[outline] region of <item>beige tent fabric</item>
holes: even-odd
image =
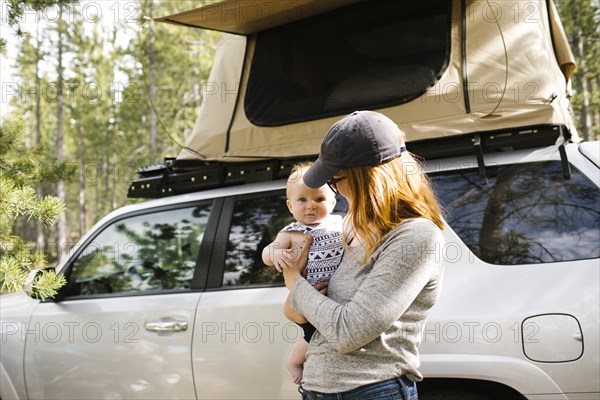
[[[481,118],[492,113],[501,117],[498,122],[515,126],[523,125],[525,121],[509,117],[514,114],[524,116],[520,108],[536,109],[555,108],[553,103],[565,94],[565,82],[555,56],[544,0],[524,4],[507,2],[473,2],[467,9],[467,36],[466,41],[467,62],[466,66],[469,83],[472,114],[481,123]],[[552,122],[563,124],[568,116]],[[522,9],[515,8],[521,4]],[[530,8],[534,3],[536,7]]]
[[[551,0],[550,5],[549,14],[554,43],[556,55],[559,64],[567,81],[569,80],[572,73],[576,67],[575,58],[569,45],[567,37],[561,22],[554,2]]]
[[[158,21],[237,34],[248,35],[268,29],[331,11],[344,6],[366,0],[299,0],[278,2],[259,0],[225,0],[208,4],[202,7],[181,13],[157,19]]]
[[[496,2],[469,0],[466,5],[466,72],[470,113],[466,111],[462,64],[461,35],[462,13],[460,0],[454,0],[452,12],[451,53],[448,67],[437,83],[419,98],[405,104],[378,110],[392,119],[406,132],[409,141],[542,124],[561,124],[571,127],[572,123],[568,108],[569,104],[565,78],[569,73],[572,57],[564,36],[555,34],[563,29],[552,10],[548,11],[544,0],[521,2],[502,1]],[[226,95],[207,95],[191,138],[186,145],[192,150],[183,150],[177,159],[200,159],[210,161],[233,161],[318,155],[322,139],[330,127],[341,116],[275,127],[254,126],[245,115],[243,98],[252,58],[256,36],[249,36],[247,46],[240,37],[225,35],[219,46],[210,81],[231,90],[239,83],[238,102],[230,90]],[[556,42],[553,46],[551,29]]]

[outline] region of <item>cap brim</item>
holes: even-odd
[[[311,188],[317,188],[321,187],[331,180],[335,174],[339,171],[339,167],[330,165],[323,162],[322,158],[318,158],[316,162],[306,171],[303,177],[303,180],[306,185]]]

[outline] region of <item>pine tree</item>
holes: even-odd
[[[36,182],[51,178],[54,174],[47,175],[48,171],[40,168],[34,159],[23,158],[22,154],[28,154],[19,140],[23,133],[22,119],[15,118],[11,120],[4,119],[0,131],[0,283],[2,291],[12,292],[27,289],[31,293],[43,299],[54,296],[59,288],[65,284],[65,278],[53,270],[46,270],[39,274],[35,280],[29,281],[28,276],[32,270],[47,268],[47,261],[41,249],[13,234],[13,222],[16,217],[21,216],[42,221],[47,225],[51,224],[64,209],[64,205],[57,197],[48,196],[41,198],[37,197],[34,186]]]
[[[36,29],[34,60],[33,64],[35,65],[35,78],[34,80],[36,88],[40,88],[41,84],[40,73],[39,67],[44,54],[41,50],[41,42],[42,44],[39,24]],[[35,147],[39,149],[41,146],[41,123],[42,125],[41,116],[41,99],[39,93],[39,89],[36,89],[35,104]],[[39,220],[36,224],[36,242],[41,249],[45,249],[45,239],[43,227],[43,223]],[[36,192],[38,197],[43,197],[43,189],[41,185],[37,185]]]
[[[48,22],[40,33],[24,38],[16,67],[21,80],[27,83],[28,92],[11,103],[15,115],[23,115],[4,124],[24,143],[1,147],[2,174],[11,177],[15,170],[29,171],[27,182],[12,184],[2,181],[2,201],[9,201],[22,187],[33,187],[43,180],[44,193],[58,193],[57,181],[64,180],[65,203],[49,196],[42,199],[27,191],[19,196],[20,208],[3,213],[2,225],[3,259],[2,286],[7,290],[22,290],[30,269],[49,265],[41,254],[42,246],[34,251],[25,239],[34,240],[31,221],[38,217],[48,226],[58,214],[67,212],[69,227],[76,237],[82,235],[90,225],[113,209],[125,203],[128,185],[138,167],[149,164],[154,153],[157,157],[177,155],[185,137],[192,129],[201,100],[200,82],[208,77],[214,51],[213,45],[218,33],[160,24],[149,27],[150,22],[142,17],[148,16],[152,4],[154,15],[165,15],[195,7],[191,1],[163,2],[143,0],[139,7],[140,27],[131,28],[134,24],[114,24],[110,33],[104,25],[96,24],[92,33],[87,19],[84,23],[77,13],[77,5],[69,8],[69,24]],[[25,7],[40,7],[40,2],[11,0],[12,5],[18,4],[21,8],[13,8],[16,23]],[[79,179],[71,179],[73,165],[56,162],[61,147],[64,160],[76,160],[79,165]],[[51,295],[48,272],[37,285],[39,297]],[[17,269],[11,257],[13,249],[31,248],[31,257],[25,259],[22,251],[18,253],[22,262]],[[118,48],[116,35],[133,38],[128,48]],[[153,152],[149,137],[151,124],[156,126],[156,146]],[[63,0],[45,1],[46,6],[70,3]],[[18,152],[31,155],[31,160],[19,159]],[[58,275],[53,281],[59,288],[62,277]],[[99,97],[89,97],[94,94],[93,85],[98,87]],[[32,208],[36,199],[46,205]],[[39,171],[31,168],[35,164],[46,166]],[[2,134],[3,143],[8,140],[5,128]],[[41,62],[46,66],[43,70],[35,67]]]
[[[80,238],[87,231],[88,221],[86,202],[87,198],[86,166],[90,159],[86,148],[90,148],[87,131],[94,132],[99,128],[96,123],[96,108],[98,100],[97,89],[99,85],[87,75],[94,68],[93,53],[100,44],[101,40],[98,33],[97,24],[95,24],[93,33],[91,37],[85,32],[83,20],[77,12],[71,24],[71,32],[73,51],[73,57],[71,68],[75,76],[70,80],[69,86],[75,88],[77,95],[72,97],[66,105],[71,122],[66,132],[72,139],[74,146],[73,155],[78,165],[78,178],[71,186],[67,197],[73,199],[73,203],[77,203],[77,213],[74,209],[72,214],[77,215],[78,233]]]
[[[65,68],[63,61],[66,52],[68,51],[66,43],[67,27],[66,23],[62,18],[63,12],[62,7],[59,7],[59,17],[57,22],[56,31],[58,37],[56,45],[57,53],[57,61],[56,70],[57,74],[56,87],[57,91],[56,96],[56,119],[57,123],[56,134],[56,146],[57,162],[64,162],[65,158],[64,151],[64,79]],[[59,253],[63,250],[67,248],[68,238],[68,228],[67,224],[66,213],[61,213],[58,217],[58,238],[57,242]],[[60,179],[57,183],[57,197],[64,203],[66,203],[66,192],[64,180]]]
[[[42,166],[39,162],[39,145],[33,153],[27,150],[23,144],[24,132],[24,121],[22,117],[5,117],[0,126],[0,287],[3,292],[26,290],[33,295],[43,299],[54,296],[59,288],[65,284],[65,277],[51,269],[46,269],[48,264],[42,248],[26,241],[14,233],[14,223],[16,218],[21,217],[40,221],[47,225],[52,224],[64,209],[64,204],[55,197],[49,196],[41,197],[36,194],[35,186],[42,182],[49,182],[64,177],[66,170],[64,164],[54,164],[50,166]],[[41,10],[55,4],[66,4],[71,1],[59,0],[47,0],[42,2],[35,0],[8,0],[8,15],[10,24],[17,27],[17,32],[22,33],[19,24],[20,19],[26,7]],[[40,134],[41,109],[39,95],[39,71],[35,61],[35,119],[36,145],[41,141]],[[7,42],[4,38],[0,38],[0,56],[5,54]],[[28,278],[31,272],[40,269],[33,279]],[[40,49],[39,35],[36,50]],[[38,51],[37,60],[41,57]],[[30,153],[30,157],[23,156]]]
[[[20,94],[16,97],[11,99],[12,106],[19,110],[20,115],[27,116],[24,128],[24,132],[35,132],[35,136],[24,137],[24,140],[30,144],[31,153],[35,154],[39,161],[40,154],[43,150],[42,141],[42,98],[41,94],[42,82],[42,75],[40,71],[40,65],[45,54],[42,48],[42,42],[39,25],[38,24],[34,36],[28,32],[23,34],[20,49],[18,60],[18,71],[15,77],[20,78],[22,83]],[[35,230],[36,242],[40,249],[44,249],[45,245],[44,226],[42,221],[37,221],[35,225]],[[36,185],[36,193],[38,197],[42,197],[44,192],[43,185]]]

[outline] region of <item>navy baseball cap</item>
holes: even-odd
[[[329,182],[340,169],[351,167],[366,166],[373,166],[385,163],[399,157],[406,149],[403,142],[403,134],[397,125],[390,119],[382,114],[371,111],[356,111],[341,119],[332,126],[323,140],[319,157],[316,161],[303,176],[304,183],[310,188],[318,188]]]

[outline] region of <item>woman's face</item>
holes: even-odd
[[[334,176],[328,183],[328,184],[333,191],[342,195],[351,203],[351,193],[349,189],[348,181],[347,176],[344,170],[339,170]]]

